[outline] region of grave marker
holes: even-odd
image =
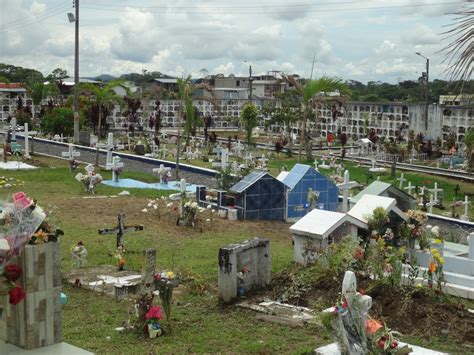
[[[106,168],[107,170],[111,170],[112,172],[112,179],[114,182],[118,182],[119,171],[123,168],[124,165],[119,156],[113,156],[111,164],[107,163]]]
[[[32,154],[33,152],[33,143],[34,135],[38,135],[36,131],[29,131],[28,128],[28,123],[25,123],[24,126],[24,135],[25,153],[24,157],[27,159],[30,159],[31,157],[30,152],[29,137],[31,134],[32,138],[32,143],[31,148]]]
[[[166,167],[162,164],[160,164],[160,166],[161,167],[152,169],[152,171],[154,174],[159,176],[160,180],[160,184],[167,184],[168,182],[169,177],[171,177],[171,169],[170,167]]]
[[[228,161],[229,154],[229,150],[228,148],[224,148],[222,149],[221,150],[221,168],[224,172],[226,170]]]
[[[154,278],[156,271],[156,249],[149,248],[144,251],[144,253],[145,259],[142,274],[142,283],[145,288],[150,288],[151,284],[152,286],[154,282]]]
[[[347,169],[344,173],[344,182],[340,184],[336,184],[338,188],[343,191],[343,204],[342,209],[344,213],[348,213],[348,198],[349,190],[357,186],[359,184],[356,182],[350,182],[349,179],[349,172]]]
[[[408,181],[405,179],[404,178],[404,173],[401,173],[400,178],[395,179],[398,181],[399,181],[399,189],[403,189],[403,186],[404,182]]]
[[[434,207],[437,203],[434,199],[432,194],[430,194],[430,199],[428,203],[429,211],[430,214],[434,213],[433,212],[433,205]]]
[[[113,234],[117,233],[117,237],[116,244],[117,248],[124,245],[124,236],[126,232],[133,231],[140,231],[144,229],[145,228],[141,225],[137,225],[125,226],[125,214],[122,212],[118,214],[118,226],[115,228],[109,228],[99,229],[97,234],[102,235]]]
[[[414,185],[413,187],[410,180],[408,183],[408,186],[403,189],[407,190],[408,194],[411,195],[412,195],[412,190],[416,188],[415,187]]]
[[[233,149],[235,153],[236,153],[239,158],[241,158],[242,154],[242,152],[245,148],[241,143],[239,140],[236,145],[234,145]]]
[[[442,192],[444,190],[442,189],[438,189],[438,184],[436,181],[434,184],[434,188],[429,190],[433,195],[434,193],[434,200],[437,204],[438,202],[438,192]]]
[[[463,220],[469,221],[469,216],[468,211],[470,203],[470,202],[467,195],[465,195],[465,199],[464,202],[461,202],[462,205],[464,205],[464,213],[461,217],[462,221]]]
[[[79,157],[81,152],[75,151],[73,144],[69,144],[68,151],[64,152],[61,153],[62,156],[68,159],[69,163],[70,171],[74,171],[73,166],[75,159],[75,157]]]

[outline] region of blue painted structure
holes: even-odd
[[[266,172],[258,171],[254,171],[230,188],[229,192],[234,195],[234,206],[237,210],[238,218],[252,220],[284,220],[286,205],[285,196],[286,186],[281,182]]]
[[[333,182],[323,175],[318,172],[311,166],[302,164],[296,164],[281,181],[288,187],[286,199],[287,199],[286,218],[288,220],[298,219],[304,216],[308,213],[308,192],[310,188],[314,191],[319,193],[317,204],[318,209],[330,211],[336,211],[338,204],[338,188]]]

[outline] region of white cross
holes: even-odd
[[[400,178],[395,179],[399,181],[399,189],[403,189],[403,185],[405,181],[406,181],[408,180],[404,179],[404,173],[401,173],[401,174]]]
[[[224,170],[227,168],[228,159],[229,155],[229,149],[227,148],[223,148],[221,151],[221,169]]]
[[[161,156],[163,160],[164,159],[165,159],[169,151],[166,147],[166,144],[163,144],[161,149],[160,150],[162,154]]]
[[[186,149],[185,155],[187,160],[192,160],[194,155],[193,156],[192,148],[191,146],[187,146]]]
[[[250,164],[248,163],[253,161],[253,157],[251,153],[247,153],[247,154],[244,159],[245,161],[245,167],[249,167]]]
[[[429,209],[429,213],[432,214],[433,212],[433,206],[436,205],[437,202],[433,199],[433,195],[431,193],[430,196],[430,201],[428,203]]]
[[[464,202],[461,202],[462,205],[464,205],[464,213],[461,217],[461,219],[468,221],[469,221],[468,209],[469,209],[470,202],[467,195],[465,195],[465,199]]]
[[[434,200],[437,204],[438,202],[438,192],[442,192],[444,190],[442,189],[438,189],[438,185],[436,181],[434,184],[434,188],[429,190],[432,193],[434,193]]]
[[[171,174],[171,169],[170,167],[166,167],[162,164],[160,164],[159,168],[156,168],[152,169],[152,172],[160,177],[160,184],[167,184],[169,178]]]
[[[239,140],[236,145],[234,145],[233,149],[236,153],[239,158],[241,157],[242,153],[242,152],[245,148],[241,143]]]
[[[316,158],[314,161],[314,166],[315,170],[319,172],[318,167],[318,161]]]
[[[376,163],[375,159],[372,159],[371,164],[372,162],[372,169],[375,169],[376,165]]]
[[[107,170],[112,170],[112,180],[115,182],[119,181],[118,180],[118,178],[117,171],[122,168],[123,168],[124,165],[119,156],[114,156],[112,159],[112,160],[111,164],[107,164],[106,167]]]
[[[180,215],[180,218],[183,218],[184,214],[184,200],[183,198],[186,194],[186,186],[187,184],[185,179],[184,178],[180,180],[180,192],[181,190],[180,198],[180,207],[179,211]]]
[[[75,157],[76,157],[80,156],[80,152],[76,151],[75,150],[73,144],[69,144],[69,146],[68,151],[62,152],[61,155],[71,161],[75,159]]]
[[[261,158],[258,159],[258,160],[261,164],[262,168],[265,168],[266,166],[266,162],[268,161],[268,157],[267,159],[263,153],[261,157]]]
[[[12,135],[11,139],[14,143],[16,141],[16,137],[17,123],[16,117],[13,117],[11,120],[12,131]]]
[[[408,194],[410,195],[412,194],[412,190],[416,188],[413,186],[412,185],[410,180],[408,183],[408,186],[403,189],[407,190]]]
[[[27,159],[29,159],[31,158],[30,154],[29,143],[29,138],[30,134],[32,136],[37,135],[37,132],[35,131],[29,131],[28,128],[28,123],[25,123],[24,126],[24,131],[25,149],[25,153],[24,157]]]
[[[222,150],[222,146],[221,148],[220,143],[218,143],[216,147],[215,146],[214,151],[216,154],[217,159],[220,160]]]
[[[240,167],[239,165],[235,160],[232,164],[232,171],[234,175],[238,176],[240,173]]]
[[[113,133],[109,133],[108,136],[107,144],[99,143],[97,143],[96,147],[100,148],[104,148],[107,149],[107,154],[106,165],[110,165],[113,163],[112,160],[112,152],[114,148],[113,135]]]
[[[95,170],[95,168],[92,164],[88,164],[85,168],[86,171],[89,178],[91,177]]]
[[[342,210],[343,208],[343,213],[347,213],[348,209],[348,200],[349,190],[355,187],[359,184],[358,183],[354,181],[350,182],[349,179],[350,179],[348,170],[347,169],[344,173],[344,179],[343,183],[337,184],[338,189],[343,191],[343,203]]]

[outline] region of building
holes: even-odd
[[[27,106],[32,104],[32,100],[26,97],[26,89],[19,83],[0,83],[0,108],[1,106],[0,115],[0,121],[4,121],[15,114],[17,109],[18,98],[21,97],[23,100],[23,105]]]
[[[314,191],[317,195],[317,203],[311,208],[316,208],[321,210],[336,211],[338,204],[338,189],[334,183],[318,172],[311,166],[302,164],[297,164],[288,172],[282,172],[277,179],[284,183],[287,187],[286,196],[286,214],[285,219],[294,221],[304,216],[310,211],[311,203],[308,196]]]
[[[286,187],[283,183],[264,171],[254,171],[230,188],[229,193],[234,196],[234,205],[237,210],[238,218],[248,220],[284,220],[285,216],[286,203],[285,198]]]

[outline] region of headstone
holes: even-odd
[[[142,275],[142,283],[146,288],[150,288],[150,287],[154,282],[154,278],[156,271],[156,249],[149,248],[144,251],[144,255],[145,257]]]
[[[240,243],[227,245],[219,249],[218,264],[219,264],[218,287],[219,298],[224,302],[229,302],[240,296],[243,296],[253,289],[267,287],[271,282],[271,267],[270,244],[269,240],[265,239],[256,238],[251,240],[247,240]]]
[[[119,156],[113,156],[111,164],[107,163],[106,168],[107,170],[111,170],[112,172],[112,179],[114,182],[118,182],[118,179],[119,173],[123,167],[124,165]]]
[[[71,144],[69,144],[68,151],[60,153],[63,157],[67,158],[70,164],[70,171],[74,170],[73,167],[74,162],[76,157],[80,156],[80,152],[76,151],[75,150],[73,145]]]
[[[428,204],[429,208],[429,213],[432,214],[433,212],[433,206],[435,206],[437,202],[434,200],[433,195],[434,194],[430,194],[430,199]]]
[[[101,235],[113,234],[117,233],[116,246],[118,248],[124,245],[124,236],[126,232],[131,231],[140,231],[144,229],[142,225],[137,225],[125,226],[125,214],[123,213],[119,213],[118,216],[118,226],[115,228],[111,228],[99,229],[98,233]]]
[[[28,123],[25,123],[24,126],[24,148],[25,152],[24,156],[26,159],[30,159],[31,157],[30,152],[29,137],[32,136],[32,137],[38,133],[35,131],[29,131],[28,128]],[[32,143],[32,147],[31,152],[33,149],[33,145]]]
[[[108,136],[107,142],[106,144],[100,143],[96,144],[96,147],[99,148],[104,148],[107,150],[106,165],[111,165],[112,163],[112,151],[114,150],[113,133],[109,133]]]
[[[436,181],[434,184],[434,188],[429,190],[433,195],[434,193],[434,199],[435,203],[438,203],[438,192],[442,192],[444,190],[442,189],[438,189],[438,184]]]
[[[91,136],[90,132],[86,131],[80,131],[79,134],[79,143],[86,146],[91,146]]]

